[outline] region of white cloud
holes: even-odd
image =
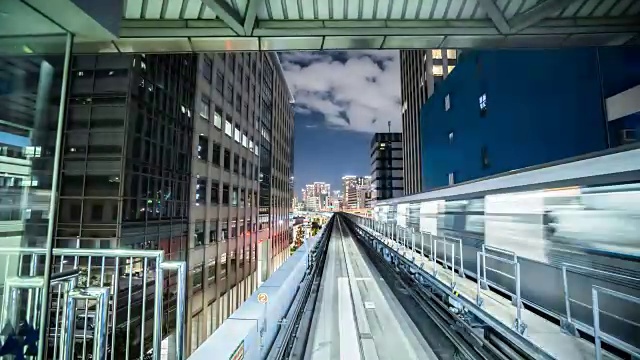
[[[400,72],[399,51],[367,51],[363,50],[337,53],[305,52],[284,53],[280,56],[283,66],[286,78],[294,94],[298,112],[308,113],[312,111],[323,114],[328,124],[348,130],[363,132],[388,132],[388,121],[391,121],[392,131],[401,131]]]

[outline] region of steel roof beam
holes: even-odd
[[[413,36],[417,37],[452,36],[517,36],[500,34],[492,22],[488,20],[422,21],[424,20],[396,21],[311,21],[271,20],[273,21],[260,21],[253,31],[253,37],[280,37],[297,38],[319,36],[340,36],[344,37],[355,36]],[[201,37],[247,38],[251,36],[238,36],[220,20],[123,20],[120,38]],[[605,19],[593,18],[544,20],[521,31],[519,35],[587,34],[610,33],[627,33],[634,34],[640,32],[640,17],[623,17],[625,18]]]
[[[243,17],[225,0],[201,0],[203,4],[204,4],[208,7],[238,35],[247,35],[245,32],[245,22]]]
[[[265,0],[248,0],[245,13],[243,26],[245,35],[252,36],[255,25],[257,16],[257,11],[259,7],[263,4]]]
[[[546,18],[561,10],[576,0],[546,0],[525,11],[512,17],[510,21],[511,28],[513,32],[518,32],[536,24]]]
[[[503,34],[508,34],[511,32],[511,28],[503,13],[498,7],[495,0],[477,0],[478,4],[486,11],[490,18],[493,22],[498,30]]]

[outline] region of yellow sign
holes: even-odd
[[[266,304],[268,301],[268,295],[265,293],[259,293],[257,297],[259,303],[264,304]]]

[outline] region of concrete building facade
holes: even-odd
[[[267,276],[285,260],[286,255],[283,250],[290,241],[287,221],[291,199],[289,188],[292,122],[290,99],[284,78],[275,70],[279,64],[274,53],[202,53],[198,58],[197,92],[195,100],[196,118],[193,129],[191,184],[191,208],[189,226],[189,264],[190,292],[188,308],[191,314],[188,339],[191,351],[195,350],[229,315],[234,312]]]
[[[513,170],[546,163],[635,142],[640,128],[640,105],[635,94],[640,93],[640,47],[610,47],[543,50],[500,50],[469,52],[462,55],[454,73],[443,82],[423,107],[421,114],[421,129],[424,190],[434,189]]]

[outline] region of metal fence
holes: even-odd
[[[3,351],[15,356],[20,351],[39,360],[50,359],[109,359],[113,360],[146,359],[159,360],[163,330],[171,326],[162,306],[175,306],[175,319],[176,359],[184,359],[184,339],[186,288],[186,263],[182,261],[167,261],[163,251],[114,249],[53,249],[53,265],[50,289],[48,324],[42,324],[40,311],[43,299],[41,295],[44,288],[44,260],[47,250],[42,248],[0,248],[0,260],[5,262],[4,286],[0,319],[3,330]],[[164,273],[175,272],[175,289],[170,289]],[[8,349],[7,343],[19,339],[27,345]],[[38,344],[46,344],[44,352],[37,350],[35,340],[39,340]],[[34,331],[39,334],[34,340]],[[144,340],[151,337],[151,343]]]

